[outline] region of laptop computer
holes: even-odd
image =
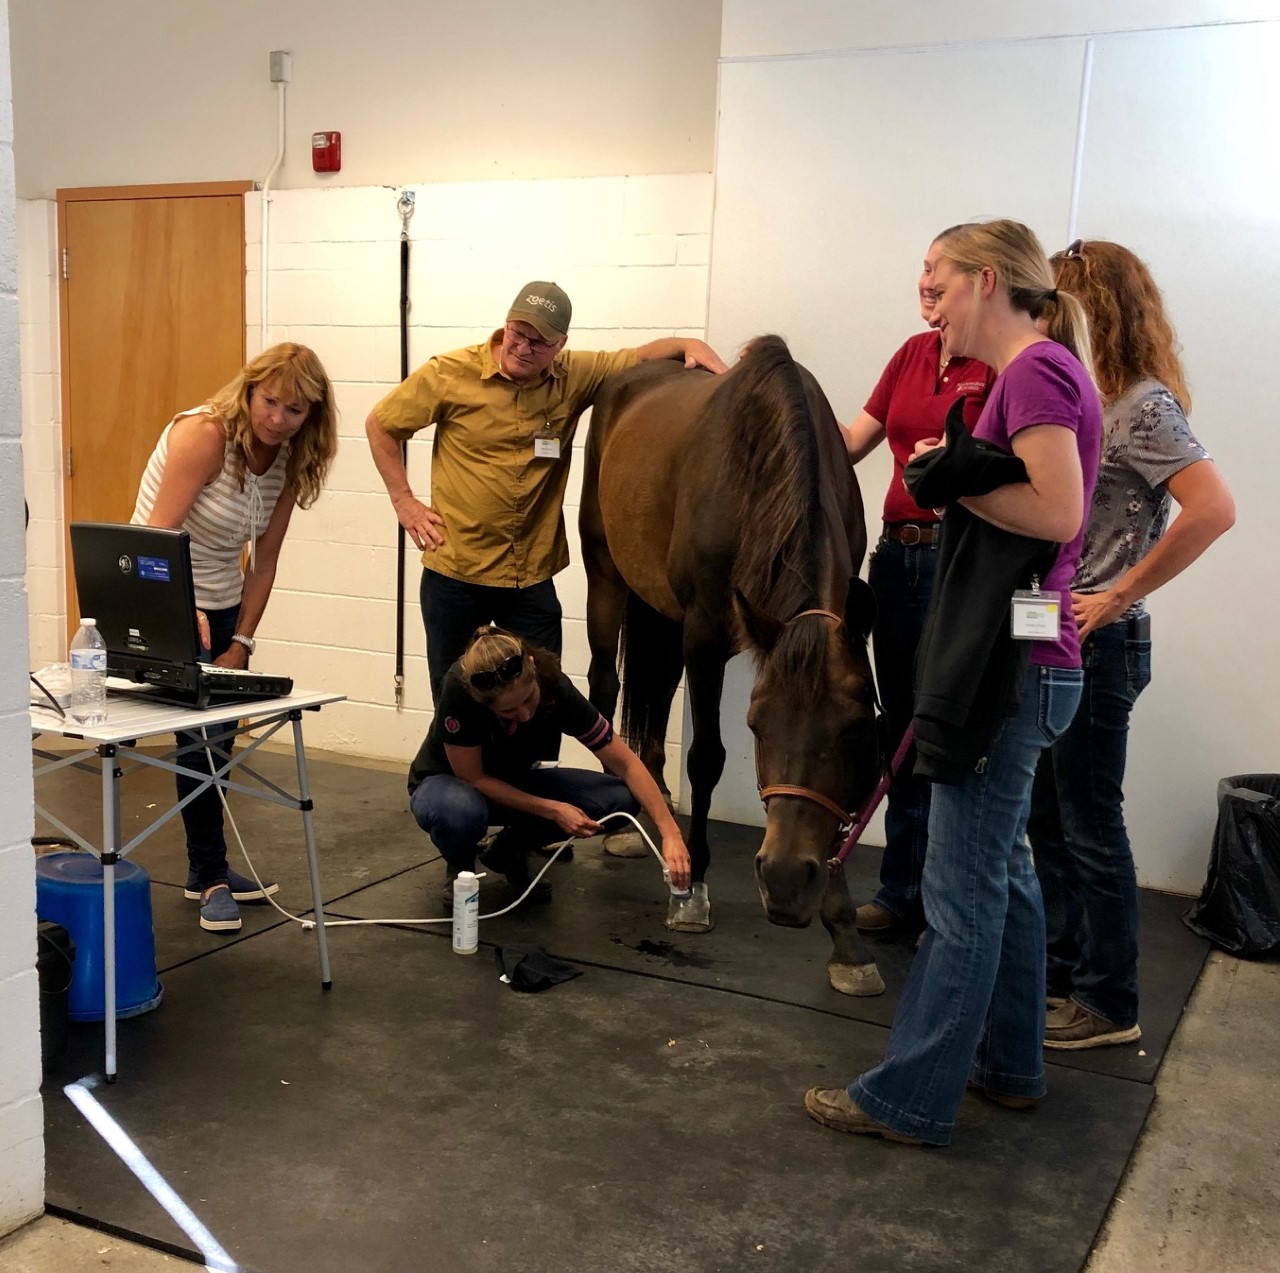
[[[75,522],[70,527],[72,556],[80,613],[94,617],[107,648],[108,674],[135,682],[146,697],[201,710],[209,706],[284,696],[293,691],[291,677],[215,667],[201,662],[188,532],[125,524]]]

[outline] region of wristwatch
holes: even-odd
[[[231,640],[244,646],[251,655],[256,651],[256,640],[252,637],[241,633],[237,633],[232,636]]]

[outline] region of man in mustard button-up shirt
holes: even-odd
[[[371,451],[400,521],[423,553],[421,600],[433,701],[450,665],[461,656],[475,627],[493,622],[559,655],[562,649],[561,610],[552,579],[569,561],[562,510],[576,425],[606,377],[648,359],[681,358],[687,366],[723,372],[726,364],[701,340],[672,337],[614,353],[564,350],[572,311],[568,296],[552,282],[532,282],[519,291],[503,326],[484,342],[432,358],[376,405],[365,423]],[[432,454],[430,506],[413,496],[398,443],[431,424],[437,425]]]

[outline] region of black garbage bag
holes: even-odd
[[[1223,778],[1217,788],[1218,815],[1207,879],[1200,897],[1182,918],[1189,928],[1235,956],[1251,958],[1280,954],[1280,774],[1257,774]]]

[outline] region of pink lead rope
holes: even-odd
[[[884,773],[865,804],[857,820],[832,861],[838,864],[843,864],[850,852],[856,845],[887,793],[894,778],[904,762],[913,742],[913,726],[909,723],[899,744],[888,771]]]

